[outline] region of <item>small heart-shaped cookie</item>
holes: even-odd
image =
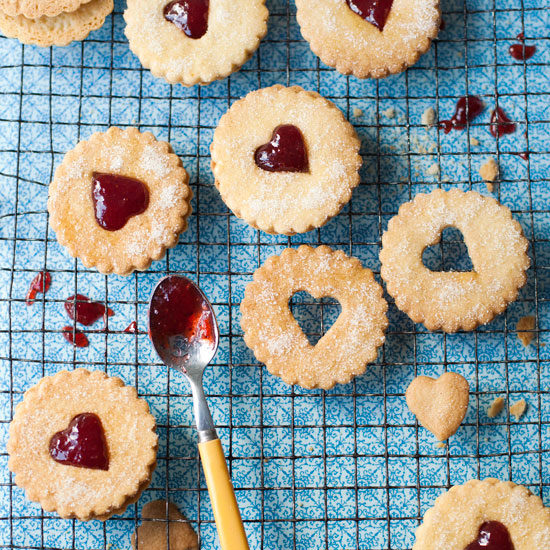
[[[424,376],[419,376],[412,381],[406,392],[406,401],[410,410],[417,418],[421,425],[434,434],[438,440],[443,441],[447,439],[457,431],[466,414],[469,401],[469,384],[460,374],[450,372],[444,374],[437,379]]]

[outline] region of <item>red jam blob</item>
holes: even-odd
[[[481,99],[476,96],[470,95],[465,97],[460,98],[457,103],[455,113],[450,120],[445,120],[440,122],[440,126],[445,132],[447,135],[452,129],[461,130],[466,127],[467,122],[471,121],[482,113],[484,109],[484,105]]]
[[[525,151],[527,152],[513,153],[512,154],[519,156],[522,160],[527,161],[528,161],[529,157],[529,152]]]
[[[51,276],[49,272],[45,271],[38,273],[33,279],[30,284],[29,289],[26,296],[26,303],[28,307],[33,304],[35,300],[38,293],[46,293],[49,289],[51,285]]]
[[[149,202],[149,193],[145,184],[138,180],[124,176],[104,173],[93,173],[92,182],[92,196],[96,219],[100,226],[109,231],[115,231],[123,228],[131,217],[141,214],[147,209]]]
[[[523,44],[512,44],[509,48],[509,54],[515,59],[519,61],[523,61],[532,58],[536,51],[536,46],[532,45],[527,45]]]
[[[102,303],[92,301],[87,297],[81,294],[77,294],[76,296],[71,296],[66,299],[64,306],[67,313],[70,318],[86,326],[91,325],[99,319],[105,316],[114,316],[114,310],[105,307]]]
[[[490,126],[490,130],[491,134],[495,137],[501,137],[506,134],[510,134],[514,133],[516,129],[516,125],[505,113],[502,108],[498,107],[492,112]]]
[[[92,413],[82,413],[73,418],[66,429],[54,434],[50,441],[49,450],[51,457],[58,463],[84,468],[104,470],[108,470],[109,466],[108,449],[102,424],[100,418]]]
[[[194,39],[198,39],[206,34],[208,27],[209,0],[174,0],[165,6],[164,11],[164,18],[181,30],[190,38]]]
[[[482,524],[479,530],[477,540],[469,544],[464,550],[514,550],[514,546],[511,539],[508,529],[501,523],[497,521],[490,521]]]
[[[124,331],[126,333],[136,334],[138,331],[137,323],[136,321],[132,321]]]
[[[393,0],[346,0],[347,4],[352,11],[357,14],[365,20],[373,25],[381,31],[383,31],[385,25],[393,4]]]
[[[89,341],[86,335],[79,330],[70,326],[66,326],[62,328],[62,333],[65,339],[77,347],[82,348],[89,346]]]
[[[273,132],[270,142],[259,147],[255,153],[255,161],[258,167],[264,170],[274,172],[307,172],[309,168],[308,161],[308,156],[303,136],[300,130],[295,125],[279,125]]]

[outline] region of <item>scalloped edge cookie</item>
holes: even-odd
[[[360,184],[359,170],[363,161],[359,153],[361,144],[353,127],[335,105],[316,92],[307,91],[298,86],[288,87],[277,85],[251,92],[244,98],[235,102],[222,117],[215,131],[211,147],[212,167],[216,185],[223,200],[236,216],[243,219],[252,226],[265,232],[291,235],[306,232],[321,226],[338,214],[351,197],[353,189]],[[256,165],[254,155],[257,148],[270,141],[274,128],[286,124],[293,124],[301,130],[308,153],[309,171],[305,173],[289,172],[267,172]]]
[[[75,11],[84,4],[93,0],[0,0],[0,11],[11,17],[15,17],[21,15],[29,19],[37,19],[43,16],[50,17],[55,17],[63,13],[69,13]]]
[[[54,179],[50,186],[48,205],[51,227],[55,232],[59,243],[67,248],[70,255],[79,258],[86,267],[96,267],[101,273],[127,275],[136,270],[144,271],[153,261],[163,258],[166,249],[176,246],[180,234],[187,229],[187,219],[191,212],[190,200],[193,196],[188,184],[188,175],[178,157],[167,142],[159,141],[149,132],[141,133],[136,128],[120,129],[112,126],[107,132],[93,134],[88,140],[82,141],[72,150],[68,152],[55,173]],[[117,231],[106,231],[96,221],[92,199],[91,185],[93,171],[117,174],[139,179],[147,185],[149,192],[149,205],[145,212],[129,219],[125,226]]]
[[[144,489],[149,485],[156,462],[158,440],[155,430],[156,423],[145,400],[138,397],[136,389],[125,385],[121,379],[107,376],[104,372],[78,369],[72,371],[62,371],[53,376],[43,378],[25,393],[23,401],[17,405],[9,430],[7,449],[9,456],[8,468],[15,474],[15,483],[25,489],[27,498],[40,504],[45,511],[55,511],[63,518],[75,518],[85,521],[92,519],[106,520],[111,516],[122,512],[130,504],[136,502]],[[59,464],[50,457],[48,449],[50,439],[58,431],[66,428],[73,417],[84,412],[95,413],[100,417],[109,449],[110,461],[109,470],[95,470]]]

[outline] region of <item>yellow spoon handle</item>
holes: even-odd
[[[220,439],[215,439],[210,441],[199,443],[198,447],[207,484],[221,546],[221,550],[248,550],[249,548],[240,513],[227,467]]]

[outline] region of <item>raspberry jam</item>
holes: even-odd
[[[45,271],[38,273],[33,279],[30,284],[29,289],[26,296],[26,303],[28,307],[33,304],[35,300],[38,293],[46,293],[49,289],[51,285],[51,276],[49,272]]]
[[[136,334],[138,331],[137,321],[132,321],[124,331],[125,333]]]
[[[108,450],[102,423],[98,416],[92,413],[82,413],[73,418],[66,429],[54,434],[49,443],[49,453],[54,460],[62,464],[91,469],[108,470],[109,462]]]
[[[77,322],[87,326],[91,325],[99,319],[105,316],[113,316],[115,312],[111,309],[106,307],[102,304],[98,302],[94,302],[87,297],[81,294],[76,294],[76,304],[75,301],[75,296],[68,297],[64,305],[66,311],[69,317]]]
[[[295,125],[279,125],[273,132],[270,142],[259,147],[255,153],[255,161],[257,166],[264,170],[274,172],[307,172],[309,168],[307,151],[302,133]]]
[[[461,130],[465,128],[467,123],[468,122],[479,116],[484,109],[484,105],[480,98],[476,96],[471,95],[460,98],[457,103],[455,113],[451,119],[449,120],[440,121],[439,126],[447,135],[452,129]]]
[[[482,524],[479,530],[477,540],[469,544],[464,550],[514,550],[514,546],[512,542],[508,529],[501,523],[497,521],[490,521]]]
[[[165,6],[164,11],[164,18],[168,21],[172,23],[186,34],[189,38],[198,39],[206,34],[208,27],[209,0],[174,0]]]
[[[393,0],[346,0],[347,4],[352,11],[377,28],[381,31],[383,31],[385,25],[393,4]]]
[[[524,42],[525,40],[524,33],[519,33],[516,39],[522,43],[518,44],[514,44],[509,47],[509,52],[512,57],[518,61],[522,61],[530,59],[535,54],[536,50],[536,46],[532,45],[525,45]]]
[[[82,348],[89,346],[89,341],[86,335],[79,330],[69,326],[65,326],[62,330],[63,337],[70,343],[71,343],[77,347]]]
[[[495,137],[501,137],[506,134],[510,134],[515,132],[516,128],[516,124],[510,120],[502,108],[498,107],[492,112],[490,126],[490,130],[491,134]]]
[[[92,182],[92,196],[96,220],[103,229],[110,231],[115,231],[123,228],[131,217],[141,214],[147,209],[149,202],[149,193],[145,184],[138,180],[124,176],[104,173],[93,173]]]

